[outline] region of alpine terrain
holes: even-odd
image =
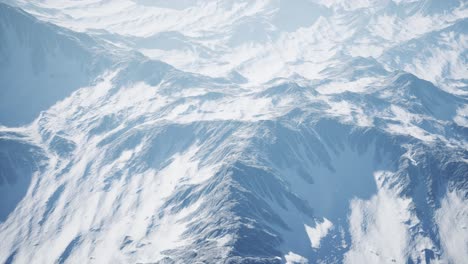
[[[468,1],[462,0],[157,0],[0,0],[0,263],[402,263],[468,263]]]

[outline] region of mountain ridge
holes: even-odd
[[[147,55],[139,49],[119,46],[128,39],[112,42],[106,35],[84,31],[93,36],[84,50],[104,49],[96,54],[108,62],[69,91],[40,112],[34,112],[34,121],[16,126],[0,125],[0,202],[9,201],[0,207],[0,261],[8,263],[46,262],[71,263],[81,262],[110,263],[184,263],[197,261],[207,263],[400,263],[459,263],[468,253],[452,242],[467,243],[468,236],[463,223],[468,217],[467,198],[468,178],[466,131],[466,98],[403,69],[389,68],[380,57],[355,56],[340,51],[323,61],[316,77],[306,74],[279,75],[260,83],[237,67],[226,76],[205,74],[204,70],[192,71]],[[81,3],[44,1],[39,6],[68,5],[67,12],[79,10]],[[256,6],[242,4],[231,6],[255,14]],[[0,4],[5,12],[24,16],[23,12]],[[76,34],[56,26],[46,26],[56,33]],[[286,28],[296,35],[313,26],[296,29]],[[104,7],[102,2],[96,1],[85,8]],[[27,14],[30,24],[43,24]],[[189,12],[178,5],[172,12]],[[69,44],[58,36],[57,46]],[[255,3],[270,10],[267,1]],[[123,1],[131,11],[133,3]],[[295,66],[300,67],[309,62],[301,61]],[[67,80],[56,88],[70,85]],[[23,1],[9,1],[24,6]],[[259,72],[266,65],[259,62]]]

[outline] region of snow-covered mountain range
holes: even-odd
[[[468,2],[461,0],[198,0],[189,1],[110,0],[1,0],[0,5],[0,263],[466,263],[468,251]]]

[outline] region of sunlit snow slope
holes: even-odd
[[[0,4],[0,263],[464,263],[468,258],[468,3],[461,0],[245,0],[207,1],[91,0],[2,0]]]

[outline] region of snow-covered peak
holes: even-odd
[[[193,263],[452,263],[468,258],[466,241],[468,171],[467,158],[468,141],[466,4],[462,1],[358,0],[155,1],[137,0],[36,1],[10,0],[0,4],[0,232],[0,262],[13,263]]]
[[[296,73],[311,79],[320,78],[319,73],[331,58],[336,54],[344,53],[349,55],[379,58],[386,50],[404,45],[408,41],[417,41],[427,33],[448,27],[467,16],[467,5],[462,1],[404,1],[376,0],[342,1],[274,0],[238,1],[176,1],[170,3],[126,0],[113,2],[107,1],[44,1],[35,3],[18,1],[14,3],[43,19],[76,30],[100,35],[120,44],[139,51],[151,58],[163,60],[181,69],[216,77],[226,76],[235,70],[253,83],[262,83],[279,76],[288,78]],[[466,49],[466,43],[452,50],[460,52]],[[463,71],[465,64],[456,65],[455,71]],[[117,34],[125,37],[116,38],[109,34]],[[443,84],[447,80],[440,80],[438,84]],[[413,71],[420,77],[420,73]]]

